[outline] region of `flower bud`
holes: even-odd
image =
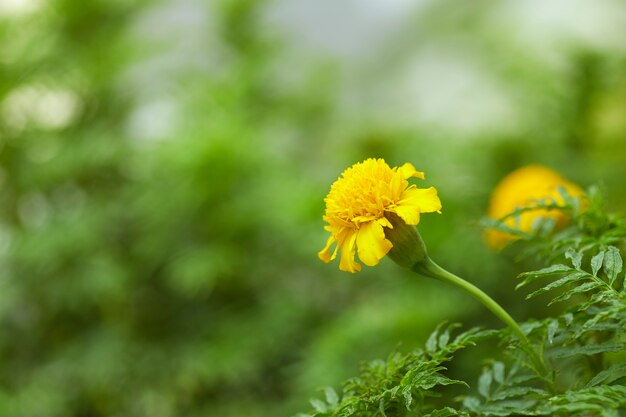
[[[571,204],[585,211],[587,204],[584,191],[576,184],[568,181],[556,172],[546,167],[538,165],[530,165],[518,169],[507,175],[495,188],[492,194],[488,211],[488,217],[498,221],[508,228],[527,234],[534,232],[537,221],[552,221],[557,229],[564,227],[570,220],[567,212],[561,209]],[[494,249],[499,250],[503,249],[506,245],[519,238],[519,235],[508,233],[494,228],[486,231],[485,237],[488,245]],[[541,206],[552,205],[552,209]],[[518,214],[513,214],[520,209]]]

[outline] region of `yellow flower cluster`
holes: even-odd
[[[553,219],[558,227],[562,227],[568,220],[566,214],[561,210],[550,210],[543,208],[532,209],[540,203],[552,203],[562,207],[566,204],[559,190],[559,186],[565,190],[571,197],[580,199],[584,204],[584,192],[579,186],[566,180],[562,176],[550,169],[539,165],[530,165],[515,170],[505,177],[495,188],[491,197],[488,213],[489,217],[495,219],[503,219],[504,224],[512,229],[528,232],[532,231],[533,225],[538,219]],[[515,235],[491,229],[486,234],[487,243],[493,248],[500,249],[513,240],[517,239]],[[504,217],[521,208],[530,210],[521,212],[518,216]]]
[[[330,191],[325,199],[326,209],[323,219],[328,223],[324,229],[331,233],[326,245],[318,254],[319,258],[326,262],[333,261],[341,247],[340,270],[354,273],[361,270],[361,265],[354,260],[357,252],[360,261],[369,266],[374,266],[389,252],[393,245],[385,235],[385,229],[394,228],[388,217],[392,212],[408,225],[418,225],[421,213],[440,212],[441,204],[435,188],[420,189],[415,185],[410,185],[408,179],[412,177],[424,179],[424,173],[418,171],[409,163],[392,168],[382,159],[370,158],[347,169],[336,182],[332,184]],[[331,247],[335,242],[337,247],[331,252]]]

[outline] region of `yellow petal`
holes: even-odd
[[[420,213],[439,212],[442,207],[441,202],[434,187],[430,187],[427,189],[422,189],[411,187],[404,191],[401,200],[396,204],[399,206],[412,206],[419,210]]]
[[[407,162],[405,164],[398,168],[398,172],[401,174],[402,178],[407,179],[411,177],[415,177],[420,179],[424,179],[425,177],[423,172],[418,172],[412,164]]]
[[[399,206],[394,209],[395,213],[408,225],[417,225],[420,220],[420,212],[414,206],[406,205],[404,206]]]
[[[407,224],[414,225],[418,225],[420,218],[420,213],[440,212],[441,208],[441,203],[435,188],[431,187],[427,189],[421,189],[411,186],[402,193],[402,197],[393,211],[395,211]]]
[[[393,226],[391,222],[385,217],[383,217],[377,220],[377,221],[381,226],[390,228],[391,230],[393,227]]]
[[[399,200],[401,196],[403,191],[408,187],[408,182],[401,171],[397,171],[393,173],[390,183],[390,187],[391,199],[394,202]]]
[[[355,230],[348,235],[343,244],[341,248],[340,270],[353,273],[357,272],[361,270],[361,265],[355,262],[356,240],[357,234]]]
[[[496,219],[504,219],[504,223],[513,229],[528,233],[533,230],[533,225],[540,219],[555,219],[557,229],[566,225],[569,219],[561,210],[552,210],[538,209],[525,211],[518,216],[506,217],[517,209],[522,208],[530,209],[538,205],[539,201],[547,203],[552,203],[563,206],[565,202],[558,188],[562,186],[571,197],[579,199],[581,209],[585,210],[587,206],[583,190],[577,185],[566,180],[558,173],[546,167],[538,165],[530,165],[518,169],[506,176],[495,188],[491,197],[488,213],[489,217]],[[494,249],[500,249],[510,242],[519,238],[518,236],[492,229],[486,232],[487,243]]]
[[[323,261],[327,263],[331,261],[336,258],[337,249],[335,249],[335,251],[331,256],[330,251],[330,246],[335,242],[335,238],[331,235],[328,239],[325,247],[319,252],[318,253],[318,257]]]
[[[412,177],[416,177],[421,179],[425,179],[424,173],[417,171],[413,165],[409,163],[405,163],[405,164],[397,168],[393,175],[391,179],[390,185],[390,189],[393,201],[397,201],[401,198],[402,194],[409,185],[408,178]]]
[[[385,238],[385,234],[382,226],[377,221],[372,221],[361,226],[357,234],[356,244],[357,246],[359,258],[363,263],[369,266],[374,266],[387,254],[393,245],[390,241]]]

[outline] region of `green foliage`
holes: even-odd
[[[374,416],[378,415],[399,416],[421,414],[433,416],[466,415],[450,407],[434,409],[427,398],[439,396],[438,389],[449,385],[458,384],[466,385],[464,382],[448,378],[443,373],[446,369],[442,364],[451,360],[456,352],[491,336],[493,332],[475,328],[454,336],[453,332],[459,325],[440,325],[429,337],[424,348],[406,354],[394,353],[385,361],[374,361],[363,364],[360,376],[344,383],[342,399],[330,388],[326,390],[326,401],[311,400],[316,412],[310,415],[322,417]]]
[[[584,249],[574,247],[564,248],[559,242],[550,244],[553,249],[561,248],[560,258],[569,262],[556,264],[518,275],[522,281],[516,288],[541,285],[526,296],[527,301],[546,294],[552,294],[547,304],[566,303],[566,308],[557,315],[523,323],[522,327],[545,364],[546,372],[536,369],[508,330],[489,331],[473,329],[458,336],[449,344],[451,325],[441,332],[441,326],[429,337],[425,348],[406,355],[395,354],[385,361],[375,361],[365,365],[360,377],[344,383],[342,397],[324,402],[313,401],[316,411],[310,416],[397,416],[420,415],[506,416],[525,415],[568,416],[617,416],[626,412],[626,325],[626,297],[622,256],[617,246],[604,246],[606,231],[592,236],[584,226],[589,214],[582,213],[574,217],[577,241],[585,243]],[[483,368],[475,383],[450,379],[441,363],[453,361],[460,348],[477,343],[479,347],[488,340],[505,347],[497,357],[482,357]],[[611,228],[612,243],[622,243],[626,233],[615,233],[616,228]],[[455,391],[444,391],[442,387],[453,383],[459,385]],[[532,239],[528,244],[546,245],[547,236],[541,243]],[[561,235],[554,234],[548,239],[559,239]],[[623,221],[611,216],[619,225]],[[602,248],[594,253],[590,251],[594,248]]]
[[[541,295],[525,303],[512,290],[515,274],[555,263],[568,264],[561,254],[570,246],[586,255],[582,263],[612,245],[623,251],[623,219],[604,210],[587,211],[584,229],[575,224],[567,241],[546,236],[526,240],[542,260],[531,268],[508,262],[482,245],[481,231],[474,225],[483,214],[494,182],[521,164],[545,163],[581,185],[602,178],[615,207],[626,204],[624,120],[626,74],[620,27],[605,26],[612,35],[561,42],[560,31],[549,20],[528,32],[526,19],[533,5],[511,7],[511,2],[320,2],[310,1],[215,0],[0,0],[0,417],[282,417],[300,410],[317,386],[337,385],[357,371],[359,360],[388,356],[389,349],[421,345],[441,320],[463,321],[468,327],[495,324],[481,307],[461,294],[418,278],[408,278],[387,260],[354,278],[320,262],[315,254],[323,245],[323,197],[341,169],[368,157],[383,157],[395,165],[411,162],[436,186],[444,204],[443,213],[419,224],[431,252],[450,268],[479,281],[477,284],[518,317],[545,317]],[[416,386],[411,392],[413,408],[424,394],[423,411],[433,416],[454,415],[463,405],[455,397],[479,395],[474,386],[490,356],[505,366],[506,376],[519,360],[515,373],[528,375],[523,356],[506,333],[462,350],[436,374],[465,384],[435,385],[439,398]],[[583,315],[572,311],[547,323],[531,322],[525,328],[560,344],[569,322],[578,325],[599,317],[583,337],[608,334],[618,326],[604,299]],[[584,374],[584,384],[597,376],[598,386],[620,383],[620,351],[603,354],[612,371]],[[536,43],[535,33],[559,33],[559,48]],[[573,297],[550,308],[563,308],[601,291],[602,287]],[[596,355],[580,355],[558,361],[597,361]],[[559,14],[572,30],[582,20]],[[528,381],[528,388],[541,389],[541,379]],[[398,368],[391,390],[406,368]],[[594,345],[622,341],[594,340]],[[622,273],[612,285],[618,290]]]

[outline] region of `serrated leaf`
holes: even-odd
[[[572,248],[570,248],[566,251],[565,256],[566,258],[571,260],[572,264],[573,264],[574,268],[579,270],[581,269],[582,259],[583,256],[581,252],[579,252]]]
[[[379,402],[379,410],[380,414],[384,417],[388,417],[387,416],[385,412],[385,403],[384,398],[381,398]]]
[[[546,292],[559,287],[578,280],[588,275],[588,273],[582,271],[578,271],[563,277],[533,292],[526,296],[526,299],[529,299]]]
[[[565,265],[560,264],[556,264],[549,267],[538,270],[533,271],[525,272],[517,276],[519,277],[524,279],[521,283],[516,286],[516,290],[540,277],[548,277],[548,276],[560,274],[572,271],[572,268]]]
[[[592,330],[597,330],[597,324],[607,319],[612,317],[616,312],[613,310],[605,310],[596,314],[591,318],[584,323],[578,330],[574,336],[574,338],[578,338],[587,331]]]
[[[573,268],[569,266],[561,264],[556,264],[550,266],[532,271],[523,272],[517,276],[518,278],[535,277],[542,277],[557,274],[561,272],[567,272],[572,270]]]
[[[570,391],[550,398],[548,404],[542,408],[543,414],[552,414],[565,411],[569,412],[592,411],[596,411],[601,412],[606,409],[614,409],[620,407],[626,406],[626,386],[612,385],[602,385],[600,386],[588,387],[575,391]]]
[[[468,346],[474,346],[476,342],[493,336],[498,334],[498,330],[482,330],[478,327],[474,327],[456,336],[454,340],[451,344],[452,345],[460,347],[460,348]]]
[[[498,401],[506,399],[515,397],[524,396],[530,393],[533,393],[541,395],[547,393],[543,390],[532,387],[511,387],[499,391],[492,396],[492,401]]]
[[[535,330],[542,327],[543,323],[539,321],[529,321],[527,322],[521,323],[520,327],[525,335],[529,335]]]
[[[460,384],[467,385],[464,381],[453,380],[438,373],[438,372],[446,369],[442,366],[432,366],[436,363],[433,361],[419,363],[418,366],[407,371],[400,383],[403,386],[408,386],[412,388],[418,388],[423,390],[427,390],[437,385],[443,385]]]
[[[569,326],[572,324],[574,316],[572,315],[574,314],[567,312],[569,313],[565,313],[562,317],[566,325]]]
[[[607,342],[607,343],[589,345],[579,346],[574,346],[556,349],[551,352],[552,356],[556,358],[562,358],[580,355],[592,355],[607,352],[617,352],[626,350],[626,343]]]
[[[467,410],[475,411],[481,406],[481,402],[479,398],[471,396],[467,396],[463,398],[463,407],[469,409]]]
[[[560,296],[553,299],[548,305],[551,305],[555,303],[560,302],[567,300],[573,296],[579,294],[590,291],[602,286],[602,284],[594,281],[595,282],[589,282],[576,287],[573,289],[568,291]]]
[[[493,376],[494,380],[500,384],[504,383],[504,375],[505,367],[503,363],[497,361],[492,364],[493,374]]]
[[[452,323],[441,333],[438,339],[438,345],[440,349],[443,349],[447,347],[450,339],[450,333],[456,329],[461,327],[462,326],[458,323]]]
[[[425,345],[425,348],[427,352],[432,353],[430,352],[435,352],[437,349],[437,344],[438,340],[439,332],[442,327],[442,326],[446,324],[446,322],[441,322],[429,336]]]
[[[604,251],[599,252],[599,253],[592,257],[591,262],[592,272],[593,276],[597,276],[598,271],[599,271],[602,266],[603,261],[605,253]]]
[[[490,398],[490,390],[493,378],[492,371],[488,368],[483,368],[483,372],[479,378],[478,385],[478,391],[482,396],[486,398]]]
[[[411,410],[410,409],[413,399],[411,391],[411,389],[404,389],[402,393],[405,401],[405,405],[407,410]]]
[[[316,411],[322,413],[328,411],[328,408],[327,404],[322,401],[318,399],[312,399],[311,398],[310,403]]]
[[[621,378],[626,377],[626,363],[616,363],[611,366],[607,369],[597,374],[587,385],[587,387],[594,386],[601,384],[609,384]]]
[[[517,375],[512,378],[509,374],[509,380],[508,382],[510,386],[520,385],[531,380],[536,379],[536,375],[530,374],[520,374],[522,375]]]
[[[536,399],[514,399],[510,400],[507,400],[495,403],[488,403],[480,406],[473,410],[475,412],[480,416],[500,416],[531,415],[537,415],[538,413],[529,411],[530,409],[537,401]]]
[[[456,410],[450,407],[445,407],[445,408],[434,410],[431,412],[425,415],[422,416],[425,417],[444,417],[459,416],[463,416],[467,415],[466,413]]]
[[[336,406],[339,402],[339,397],[335,390],[331,387],[327,387],[324,391],[326,400],[327,403],[333,406]]]
[[[449,341],[450,335],[449,331],[447,329],[446,331],[442,333],[439,337],[439,339],[438,343],[440,348],[442,349],[446,347]]]
[[[548,344],[553,344],[554,334],[555,336],[557,329],[558,331],[559,324],[558,320],[551,320],[548,326],[547,331]]]
[[[545,409],[549,410],[549,414],[558,413],[564,413],[562,412],[572,413],[576,412],[576,415],[582,415],[578,412],[584,411],[588,411],[601,412],[604,407],[600,405],[589,402],[579,401],[579,402],[560,404],[551,405]],[[544,412],[546,413],[541,414],[548,414],[548,412]]]
[[[463,381],[451,379],[442,375],[436,374],[432,379],[421,384],[417,386],[419,388],[423,390],[429,390],[435,386],[440,385],[444,386],[457,384],[462,385],[469,387],[468,384]]]
[[[615,280],[621,271],[623,267],[623,262],[619,250],[613,246],[609,246],[606,251],[604,258],[604,270],[609,280],[609,284],[612,286]]]
[[[592,306],[592,305],[600,303],[612,297],[612,294],[611,294],[606,291],[602,291],[604,292],[599,292],[593,295],[589,300],[578,307],[577,311],[582,311],[586,310]]]
[[[436,332],[433,332],[429,337],[425,345],[425,348],[427,352],[432,352],[436,351],[437,347],[437,336],[438,336]]]

